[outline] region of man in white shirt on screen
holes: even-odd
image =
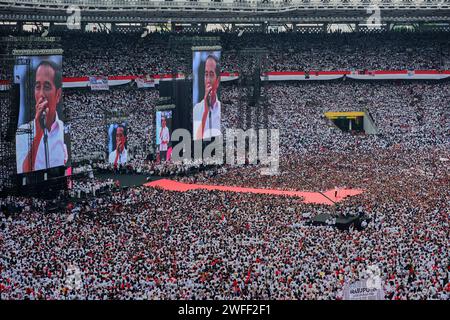
[[[220,135],[221,135],[221,102],[218,100],[217,93],[220,83],[220,68],[218,59],[213,55],[209,55],[205,61],[205,72],[204,76],[205,88],[205,92],[204,99],[194,106],[193,115],[193,134],[195,140],[206,139]]]
[[[114,165],[114,168],[117,168],[118,165],[123,165],[127,163],[127,151],[125,147],[127,137],[126,136],[125,127],[121,125],[119,125],[116,130],[116,149],[112,151],[109,155],[109,163]]]
[[[64,166],[68,159],[68,154],[66,145],[64,142],[64,124],[59,118],[57,112],[57,106],[60,101],[62,94],[62,75],[58,66],[51,62],[47,61],[43,61],[38,66],[35,73],[34,92],[36,104],[35,107],[35,117],[31,122],[21,125],[18,129],[23,133],[16,133],[16,137],[17,173],[23,173],[55,167]],[[24,133],[22,132],[27,130],[32,130],[32,134],[31,151],[29,148],[29,133]]]
[[[168,148],[168,144],[170,140],[170,135],[169,130],[166,125],[166,121],[165,116],[161,118],[162,125],[159,136],[160,140],[160,144],[159,148],[161,160],[165,162],[166,158]]]

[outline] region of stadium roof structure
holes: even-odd
[[[80,10],[82,22],[106,23],[110,22],[121,23],[165,23],[170,22],[183,23],[356,23],[366,21],[375,8],[380,12],[383,22],[394,23],[450,23],[450,0],[167,0],[163,1],[159,0],[0,0],[0,21],[49,22],[66,22],[68,14],[68,10],[72,6]]]

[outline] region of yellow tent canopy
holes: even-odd
[[[364,112],[360,111],[340,112],[335,112],[329,111],[331,112],[325,112],[325,116],[329,119],[332,120],[339,118],[355,119],[358,117],[362,117],[366,114]]]

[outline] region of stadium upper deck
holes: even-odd
[[[383,23],[408,22],[431,22],[448,23],[450,19],[450,0],[177,0],[155,1],[133,0],[17,0],[0,0],[0,21],[45,21],[62,22],[66,21],[67,15],[66,11],[71,4],[76,6],[82,11],[82,21],[89,22],[133,22],[164,23],[169,19],[173,22],[224,23],[338,23],[363,22],[370,16],[369,10],[375,6],[380,9],[382,15]]]

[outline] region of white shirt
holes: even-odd
[[[169,131],[167,126],[163,128],[161,128],[160,135],[160,143],[159,150],[162,151],[167,151],[168,147],[168,142],[170,140],[170,136]],[[163,143],[163,141],[167,141],[166,143]]]
[[[68,159],[67,147],[64,142],[64,123],[59,118],[56,112],[55,120],[51,127],[51,130],[47,133],[48,137],[48,168],[64,166]],[[16,134],[16,149],[17,173],[23,173],[23,164],[29,152],[29,133],[23,133],[21,134]],[[41,170],[46,169],[45,149],[44,140],[44,134],[39,143],[36,158],[34,164],[34,170]],[[33,120],[19,127],[20,130],[28,130],[32,129],[32,134],[34,139],[36,133],[35,120]]]
[[[216,101],[208,114],[205,124],[203,135],[202,139],[206,139],[220,135],[221,135],[221,102],[217,100],[216,96]],[[193,130],[194,140],[199,140],[200,138],[196,136],[198,131],[201,126],[202,122],[203,113],[205,109],[205,104],[204,100],[203,100],[194,106],[193,113]]]
[[[127,150],[124,148],[122,152],[122,153],[119,154],[119,156],[117,164],[120,165],[126,164],[127,160]],[[112,151],[109,155],[109,162],[110,164],[114,164],[116,156],[116,150]]]

